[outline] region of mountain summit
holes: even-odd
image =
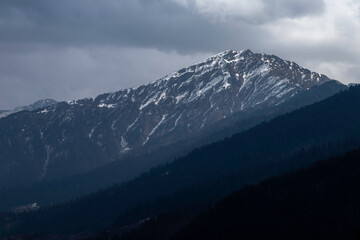
[[[115,109],[128,112],[127,116],[119,115],[119,121],[113,121],[112,128],[115,132],[119,132],[124,143],[122,150],[129,150],[140,145],[145,145],[165,135],[179,130],[183,134],[194,134],[203,128],[231,115],[235,112],[244,111],[258,107],[279,105],[302,91],[306,91],[331,80],[325,76],[300,67],[295,63],[283,60],[273,55],[255,54],[249,50],[239,51],[228,50],[209,58],[202,62],[180,70],[161,79],[146,85],[109,94],[101,95],[92,101],[100,108]],[[96,127],[90,137],[96,139]]]
[[[257,112],[256,116],[263,120],[272,114],[278,114],[325,98],[346,87],[337,81],[333,81],[324,75],[312,72],[292,62],[286,61],[272,55],[254,53],[249,50],[237,51],[228,50],[211,57],[202,62],[180,70],[156,81],[138,87],[100,95],[94,99],[85,99],[59,103],[36,111],[19,113],[0,120],[0,131],[4,134],[0,136],[0,187],[10,180],[18,183],[63,177],[90,170],[119,159],[126,155],[151,151],[167,145],[190,142],[206,132],[211,132],[215,124],[221,128],[221,123],[231,118],[241,126],[241,120],[248,120],[255,117],[251,113]],[[297,98],[301,99],[294,105],[292,101]],[[17,177],[21,171],[23,178]]]

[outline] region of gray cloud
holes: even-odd
[[[302,1],[294,0],[257,0],[247,1],[225,0],[172,0],[191,9],[195,9],[202,14],[212,16],[222,20],[230,18],[232,20],[237,19],[252,24],[261,24],[275,21],[282,18],[295,18],[318,14],[322,14],[325,8],[325,4],[323,0],[306,0]]]
[[[347,82],[357,81],[360,51],[357,43],[360,39],[360,19],[351,15],[358,13],[360,5],[351,0],[338,1],[334,0],[194,0],[61,0],[1,0],[0,5],[0,108],[8,108],[32,102],[41,98],[50,97],[60,100],[75,99],[146,83],[215,53],[227,49],[239,49],[250,48],[257,52],[273,53],[316,71],[328,74],[332,78],[343,79]],[[357,13],[351,12],[356,9]]]
[[[29,5],[27,1],[18,1],[1,1],[0,6],[2,18],[0,22],[1,29],[0,38],[2,42],[14,44],[29,43],[35,43],[71,46],[96,45],[108,44],[121,46],[144,47],[155,47],[165,49],[173,49],[176,45],[180,48],[189,48],[191,43],[194,49],[203,46],[199,40],[200,34],[198,30],[202,30],[204,34],[210,37],[214,37],[219,34],[227,36],[227,30],[211,24],[207,20],[184,9],[180,8],[174,3],[167,3],[167,1],[154,1],[126,0],[122,1],[108,0],[102,1],[88,0],[70,1],[72,0],[56,1],[50,0],[28,1],[34,3]],[[209,45],[215,45],[209,37]]]
[[[23,43],[27,44],[32,43],[79,46],[86,44],[95,45],[109,44],[113,45],[157,48],[162,50],[195,51],[211,50],[227,45],[235,39],[241,39],[240,33],[234,30],[233,25],[226,22],[216,22],[188,8],[181,7],[173,1],[169,0],[106,0],[102,1],[90,0],[80,0],[76,1],[68,0],[57,1],[53,0],[32,0],[28,1],[12,0],[2,0],[0,4],[0,24],[1,28],[0,39],[3,43],[19,44]],[[285,17],[297,17],[320,12],[324,6],[321,0],[290,1],[280,0],[262,1],[263,8],[258,11],[254,11],[254,15],[244,17],[239,10],[236,15],[254,23],[259,23]],[[240,29],[249,33],[251,27],[239,22]],[[215,4],[206,4],[206,6],[218,6]],[[249,1],[247,9],[253,4]],[[224,8],[225,14],[229,9]],[[231,6],[236,5],[236,1]],[[209,9],[213,11],[217,9]]]
[[[311,0],[305,0],[301,1],[295,0],[273,0],[271,1],[263,1],[266,5],[266,9],[268,9],[270,14],[272,18],[287,17],[293,18],[302,17],[310,15],[321,15],[325,9],[325,5],[324,1],[320,0],[315,1]]]
[[[75,47],[67,48],[37,48],[32,51],[28,51],[20,54],[6,53],[0,55],[0,109],[6,109],[31,103],[37,100],[50,97],[59,100],[68,100],[89,97],[93,97],[101,93],[114,91],[130,87],[138,86],[162,77],[168,73],[175,71],[191,62],[198,62],[207,56],[202,54],[180,55],[174,52],[164,52],[153,49],[125,48],[120,48],[108,46],[104,47],[92,46],[94,47],[80,48]]]

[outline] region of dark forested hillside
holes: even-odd
[[[326,100],[312,105],[262,124],[250,130],[221,141],[195,150],[185,157],[167,165],[159,167],[126,184],[101,191],[68,203],[48,208],[44,208],[32,213],[13,216],[8,219],[12,227],[2,229],[6,232],[73,232],[92,229],[101,229],[112,224],[117,217],[119,224],[127,224],[174,209],[188,205],[204,202],[208,204],[239,188],[244,184],[255,183],[267,177],[281,174],[285,172],[306,166],[318,160],[322,159],[354,149],[360,146],[360,124],[355,120],[360,118],[360,87],[353,87],[346,91],[338,94]]]
[[[314,167],[283,177],[267,180],[258,185],[246,186],[243,190],[234,193],[218,203],[215,207],[200,216],[193,222],[171,239],[177,240],[184,239],[360,239],[360,148],[343,156],[320,162]]]

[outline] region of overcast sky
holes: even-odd
[[[94,96],[104,92],[110,92],[147,83],[226,49],[241,50],[249,47],[252,51],[274,54],[345,83],[360,81],[360,0],[118,0],[0,0],[0,109],[8,109],[20,105],[28,104],[43,98],[53,98],[57,100],[68,100]]]

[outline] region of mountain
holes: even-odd
[[[58,102],[52,99],[44,99],[42,100],[36,101],[35,103],[25,106],[23,106],[17,107],[11,110],[0,110],[0,118],[2,118],[15,113],[22,111],[32,111],[47,107],[53,105],[54,105]]]
[[[283,177],[270,179],[256,185],[247,186],[240,191],[234,193],[219,202],[212,208],[194,220],[191,224],[170,239],[186,239],[272,239],[360,239],[360,193],[359,189],[360,179],[359,171],[360,167],[360,149],[357,150],[335,158],[320,162],[316,166]],[[153,224],[153,231],[157,227],[159,231],[164,231],[164,226]],[[147,235],[147,239],[156,239],[149,237],[155,235]],[[135,239],[144,239],[144,235]]]
[[[360,86],[351,88],[325,100],[281,116],[228,138],[194,150],[186,156],[168,164],[155,168],[133,180],[123,184],[99,191],[69,202],[49,207],[41,208],[37,211],[10,217],[8,225],[11,229],[0,229],[4,231],[10,230],[14,233],[39,232],[57,233],[76,232],[91,230],[100,230],[108,227],[117,220],[116,225],[121,228],[138,222],[144,219],[155,217],[162,213],[177,210],[189,206],[197,206],[206,207],[230,193],[241,188],[245,184],[255,183],[272,176],[276,176],[309,166],[320,160],[341,154],[360,147],[360,126],[354,119],[360,118],[359,104],[360,100]]]
[[[94,99],[86,99],[59,103],[36,111],[19,113],[0,120],[0,186],[23,184],[30,184],[37,181],[61,178],[92,170],[130,155],[139,155],[150,152],[165,146],[178,144],[177,149],[179,155],[191,149],[198,138],[211,135],[215,131],[225,128],[230,129],[234,122],[238,124],[237,130],[242,130],[252,126],[261,121],[301,106],[324,98],[346,88],[342,83],[331,80],[324,75],[315,73],[303,68],[292,62],[286,61],[272,55],[258,54],[245,49],[244,51],[226,51],[209,58],[202,62],[180,70],[157,81],[134,88],[100,95]],[[291,107],[280,108],[297,97],[302,96],[308,92],[315,93],[307,95],[306,101],[299,101]],[[227,134],[234,134],[231,130]],[[316,88],[317,92],[312,91]]]
[[[175,143],[138,156],[125,156],[119,161],[115,161],[85,173],[78,174],[73,176],[49,181],[42,181],[28,187],[16,187],[0,189],[0,193],[3,197],[0,200],[0,211],[9,209],[26,204],[37,202],[42,205],[54,204],[67,201],[93,192],[117,184],[130,180],[142,173],[148,171],[153,167],[166,162],[170,162],[182,156],[186,156],[186,148],[181,147],[190,141],[180,141]],[[339,86],[335,81],[331,81],[315,87],[307,91],[299,94],[284,104],[282,104],[277,108],[272,109],[272,111],[261,112],[255,111],[247,114],[248,120],[237,121],[241,117],[240,113],[222,120],[216,123],[207,131],[198,138],[202,139],[195,142],[197,143],[187,144],[187,148],[189,152],[193,148],[202,146],[214,141],[225,138],[273,117],[281,113],[296,109],[303,105],[307,105],[325,98],[332,93],[339,91]]]

